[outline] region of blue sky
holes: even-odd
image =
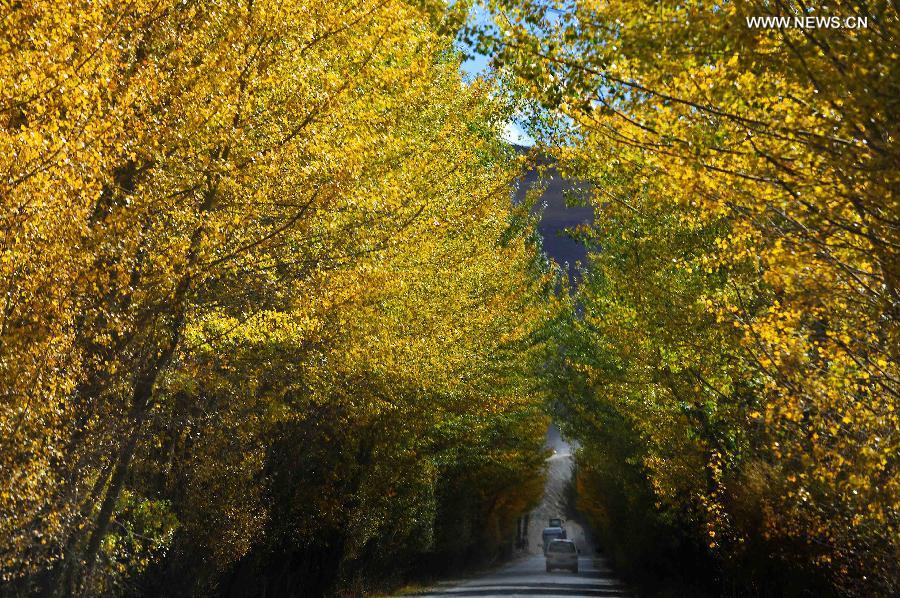
[[[462,63],[461,70],[465,78],[470,80],[480,75],[486,74],[490,72],[489,58],[481,54],[476,54]],[[526,133],[522,126],[514,121],[510,121],[506,123],[503,138],[507,141],[518,145],[529,146],[534,145],[534,139]],[[477,10],[475,18],[478,19],[483,18],[481,11]]]

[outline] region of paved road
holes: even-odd
[[[602,560],[589,556],[579,557],[579,574],[557,571],[546,573],[543,555],[526,555],[492,572],[468,580],[453,582],[444,582],[422,593],[413,595],[423,597],[492,597],[539,596],[547,598],[560,597],[624,597],[629,595],[622,584],[617,581]]]
[[[422,597],[505,597],[524,596],[561,597],[588,597],[599,596],[624,597],[629,595],[624,586],[616,579],[601,555],[592,554],[593,543],[587,530],[570,518],[566,523],[568,537],[574,540],[582,552],[579,562],[579,573],[556,571],[547,573],[541,547],[541,532],[549,517],[565,517],[567,508],[566,489],[572,476],[573,464],[570,445],[561,437],[555,427],[550,428],[547,438],[547,447],[555,452],[547,460],[547,475],[544,495],[540,504],[529,515],[527,549],[509,563],[493,571],[466,579],[442,582],[423,592],[411,595]]]

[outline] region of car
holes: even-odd
[[[546,527],[542,532],[542,542],[543,552],[546,554],[550,542],[557,539],[566,539],[566,529],[559,527]]]
[[[553,569],[570,569],[573,573],[578,573],[578,555],[579,553],[575,544],[572,540],[564,539],[557,539],[550,542],[545,554],[546,560],[546,571],[549,572]]]

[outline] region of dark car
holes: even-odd
[[[544,554],[546,555],[549,545],[553,541],[559,539],[563,539],[567,538],[565,529],[560,527],[546,527],[542,533],[542,545]]]

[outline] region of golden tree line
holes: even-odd
[[[488,82],[463,83],[448,34],[458,16],[438,4],[395,0],[278,1],[166,0],[27,0],[0,3],[0,583],[14,591],[74,595],[179,591],[198,592],[265,579],[271,590],[323,592],[430,554],[458,555],[474,546],[497,551],[514,519],[540,492],[538,469],[545,421],[532,364],[541,362],[546,341],[535,334],[555,312],[555,274],[539,257],[527,213],[510,205],[510,188],[521,165],[498,139],[509,110]],[[451,507],[460,511],[453,524],[440,519]],[[293,566],[276,568],[272,554]]]
[[[495,23],[477,33],[526,94],[551,115],[536,122],[569,176],[590,183],[597,219],[578,233],[592,249],[578,298],[584,317],[573,317],[561,360],[562,416],[586,443],[582,471],[584,497],[607,527],[616,522],[607,505],[614,487],[639,495],[666,526],[680,517],[694,540],[723,562],[740,562],[750,552],[776,554],[842,594],[886,595],[897,591],[900,490],[897,473],[900,318],[900,231],[898,125],[900,112],[900,16],[891,2],[663,2],[566,0],[498,0],[490,3]],[[867,28],[756,28],[749,17],[866,17]]]

